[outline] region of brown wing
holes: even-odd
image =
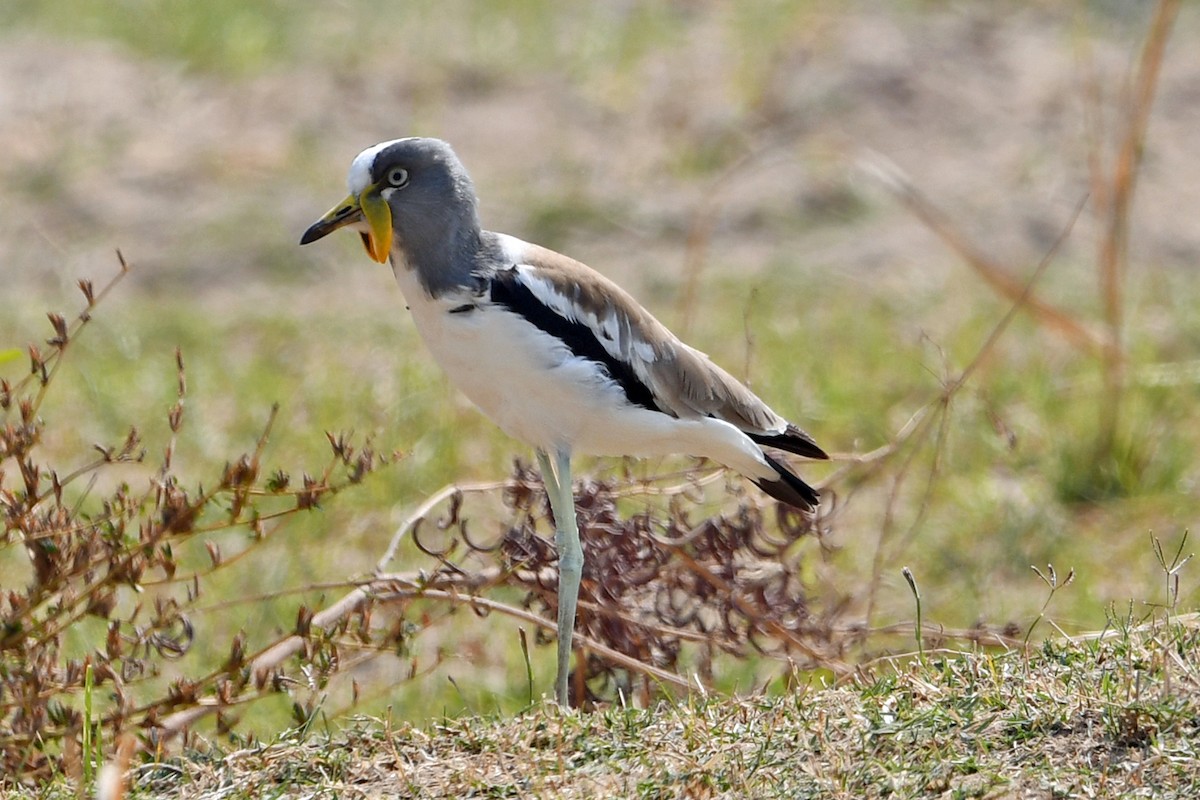
[[[684,344],[619,286],[582,263],[537,245],[527,245],[521,265],[524,281],[540,300],[559,313],[587,325],[610,355],[626,363],[651,392],[658,408],[679,417],[713,417],[733,424],[757,442],[814,458],[828,458],[806,433],[777,414],[757,396],[699,350]]]

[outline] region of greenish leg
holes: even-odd
[[[559,448],[554,454],[553,465],[547,454],[539,450],[537,456],[556,524],[555,540],[559,558],[557,670],[555,689],[556,700],[563,707],[568,706],[568,683],[570,672],[570,659],[578,596],[582,573],[583,559],[572,488],[569,451]]]

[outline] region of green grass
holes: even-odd
[[[519,797],[895,797],[1148,796],[1185,799],[1199,791],[1200,635],[1194,620],[1157,616],[1151,621],[1114,616],[1105,637],[1048,641],[1028,654],[937,651],[924,663],[885,660],[867,667],[858,678],[830,688],[811,682],[783,695],[699,696],[642,710],[617,704],[585,715],[542,702],[518,713],[446,718],[414,725],[390,718],[357,718],[335,734],[318,725],[261,742],[232,738],[138,770],[129,798],[206,797],[218,789],[230,800],[268,796]],[[61,780],[42,797],[71,797],[69,784]]]
[[[886,207],[827,162],[826,141],[802,143],[814,174],[837,173],[820,192],[750,203],[730,167],[776,115],[781,76],[800,74],[790,59],[821,43],[826,17],[804,0],[735,8],[714,22],[678,6],[483,2],[368,4],[122,2],[115,8],[81,0],[15,1],[0,8],[3,30],[117,47],[150,73],[186,71],[189,88],[232,87],[281,75],[324,76],[352,99],[325,117],[279,121],[279,150],[229,153],[211,142],[179,157],[169,191],[147,194],[158,205],[198,193],[197,220],[180,212],[135,284],[119,289],[72,348],[44,408],[48,453],[66,470],[138,425],[149,455],[146,466],[123,468],[120,479],[144,486],[169,438],[165,416],[175,397],[174,348],[183,348],[190,392],[175,464],[196,482],[253,447],[274,402],[281,406],[265,462],[298,475],[328,461],[325,431],[350,430],[406,457],[356,488],[290,522],[204,586],[194,650],[166,674],[199,675],[221,663],[239,629],[254,648],[293,628],[300,603],[320,609],[345,591],[338,583],[369,572],[398,523],[423,499],[449,482],[501,479],[526,448],[502,436],[456,394],[423,351],[387,272],[368,268],[352,240],[296,253],[293,211],[320,212],[340,194],[330,129],[338,112],[370,130],[381,118],[352,115],[362,100],[398,102],[386,123],[416,129],[464,123],[448,111],[472,98],[525,98],[530,86],[596,124],[642,112],[638,93],[671,65],[678,108],[656,109],[647,122],[670,132],[658,171],[628,192],[679,186],[729,192],[689,338],[836,452],[862,453],[883,445],[973,357],[1008,307],[962,271],[932,277],[906,253],[866,269],[816,262],[792,246],[795,230],[818,226],[831,238],[870,237]],[[823,692],[814,674],[799,701],[781,685],[782,664],[752,659],[719,662],[715,693],[646,712],[613,708],[585,718],[528,705],[529,691],[517,623],[460,609],[371,676],[354,710],[344,684],[313,691],[318,733],[351,711],[391,716],[400,744],[392,755],[377,722],[351,728],[337,749],[315,736],[279,739],[270,751],[236,738],[214,744],[249,753],[228,768],[248,798],[289,783],[347,780],[373,758],[393,758],[400,793],[426,779],[451,794],[577,793],[667,796],[679,785],[719,796],[783,787],[793,794],[981,796],[994,788],[1071,793],[1094,781],[1144,774],[1149,785],[1194,784],[1195,697],[1167,674],[1195,643],[1191,627],[1134,634],[1112,609],[1169,601],[1150,537],[1170,551],[1196,519],[1199,382],[1187,375],[1200,343],[1200,290],[1188,272],[1144,263],[1134,274],[1128,300],[1129,383],[1115,450],[1095,458],[1103,379],[1098,364],[1020,316],[947,412],[944,441],[924,440],[876,473],[853,469],[826,489],[837,502],[830,549],[808,567],[818,611],[845,601],[852,621],[875,594],[871,625],[908,624],[915,611],[902,566],[917,577],[925,624],[963,630],[981,622],[1039,636],[1117,626],[1122,635],[1101,643],[1050,643],[1031,656],[934,654],[927,664],[880,665],[859,683]],[[508,215],[512,232],[571,250],[602,269],[628,269],[648,306],[674,326],[688,207],[642,216],[624,194],[621,160],[557,133],[546,140],[541,172],[525,177],[493,172],[490,204]],[[136,232],[95,229],[72,181],[130,180],[111,165],[156,143],[138,136],[153,120],[127,119],[54,142],[53,158],[14,161],[5,200],[68,238],[109,247]],[[25,284],[14,276],[0,295],[0,378],[22,375],[27,360],[10,349],[50,335],[42,311],[75,306],[53,283]],[[724,53],[725,80],[704,88],[730,116],[690,118],[691,76],[671,59],[706,20],[714,53]],[[1098,316],[1092,264],[1066,261],[1053,265],[1038,290],[1089,322]],[[223,768],[191,756],[179,769],[147,770],[149,791],[201,790]],[[279,696],[248,710],[238,734],[271,737],[292,718],[291,700]],[[0,586],[21,586],[29,567],[19,546],[0,551]],[[65,641],[72,654],[85,654],[103,634],[103,623],[89,619]],[[1029,566],[1076,573],[1039,618],[1050,592]],[[871,639],[858,656],[914,646],[908,630]],[[551,651],[533,648],[533,693],[549,685]],[[504,753],[521,751],[528,783],[506,782]],[[1196,609],[1200,594],[1185,568],[1177,609]],[[244,533],[215,536],[226,557],[250,546]],[[438,747],[434,773],[419,773],[411,752]],[[408,544],[394,566],[414,570],[430,563]],[[1098,777],[1072,758],[1089,752],[1113,767]],[[613,473],[620,465],[580,459],[580,473]],[[816,100],[804,113],[836,112],[841,96]],[[612,255],[658,246],[643,264]],[[204,564],[203,542],[194,542],[183,563]],[[446,610],[431,603],[411,612],[440,621]],[[827,478],[836,466],[804,465],[805,476]],[[642,140],[630,135],[621,152],[637,158]],[[912,453],[889,516],[888,497]],[[641,468],[670,470],[687,461],[662,461]],[[492,523],[485,503],[474,524]]]
[[[44,409],[52,452],[86,453],[92,441],[117,441],[130,424],[139,424],[150,457],[146,477],[167,440],[166,411],[175,397],[174,346],[183,348],[190,392],[175,462],[196,476],[252,448],[273,402],[282,403],[265,462],[294,474],[324,464],[328,447],[322,431],[352,430],[373,437],[380,449],[405,451],[407,457],[317,511],[290,522],[241,566],[219,575],[205,590],[218,614],[195,619],[202,640],[226,643],[239,628],[251,633],[251,643],[291,625],[299,602],[318,608],[341,593],[328,590],[250,602],[260,594],[343,580],[369,571],[402,514],[445,483],[502,478],[512,457],[529,457],[459,398],[436,369],[386,291],[365,306],[345,307],[325,289],[330,304],[297,311],[310,289],[279,289],[274,310],[253,304],[216,315],[185,300],[172,309],[118,296],[96,314],[95,326],[75,343]],[[1060,491],[1066,454],[1090,439],[1090,410],[1063,406],[1064,387],[1097,382],[1089,363],[1043,345],[1040,331],[1018,324],[978,381],[952,406],[949,435],[924,513],[916,515],[933,447],[919,451],[897,513],[898,530],[886,544],[875,624],[911,619],[911,599],[899,571],[907,564],[923,588],[926,621],[964,629],[981,621],[1028,630],[1046,596],[1028,566],[1052,563],[1063,574],[1074,567],[1078,581],[1055,598],[1049,614],[1070,630],[1099,629],[1109,602],[1162,598],[1148,544],[1151,530],[1171,548],[1181,533],[1190,500],[1179,484],[1197,434],[1188,423],[1192,386],[1131,389],[1130,423],[1175,434],[1158,442],[1157,468],[1115,499],[1084,504]],[[938,297],[908,298],[902,315],[891,310],[892,297],[863,298],[857,286],[832,280],[809,284],[799,264],[791,278],[784,270],[765,277],[782,290],[770,293],[733,283],[712,283],[703,296],[725,298],[708,310],[696,342],[739,374],[751,341],[748,375],[757,390],[838,450],[868,450],[883,444],[918,407],[938,397],[940,373],[970,358],[1000,309],[983,297],[944,354],[930,350],[913,328],[913,318],[938,319]],[[466,624],[445,668],[422,680],[373,695],[366,709],[391,705],[403,718],[422,719],[444,711],[519,708],[527,695],[515,624],[482,629]],[[822,568],[835,587],[861,599],[877,544],[883,497],[877,482],[856,476],[831,490],[850,499],[834,526],[841,548]],[[225,650],[196,649],[178,668],[184,672],[206,670]],[[756,670],[729,669],[724,688],[754,685]],[[248,545],[238,534],[217,538],[227,555]],[[410,547],[396,566],[418,568],[424,560]],[[1014,447],[996,431],[996,415],[1016,434]],[[1197,592],[1186,583],[1180,607],[1194,607]],[[540,687],[549,652],[534,652]],[[23,361],[0,365],[0,374],[16,377]],[[21,332],[0,330],[4,342],[20,343]],[[416,643],[422,666],[437,657]],[[817,478],[829,470],[813,464],[804,473]],[[33,325],[33,313],[4,318]],[[604,464],[581,460],[581,470],[604,469]],[[279,703],[264,721],[289,713]],[[756,305],[747,321],[743,308],[752,296]]]
[[[355,2],[298,7],[280,0],[221,0],[200,4],[176,0],[123,0],[103,6],[84,0],[15,0],[0,11],[0,22],[53,32],[71,38],[108,40],[146,57],[182,64],[194,70],[239,78],[290,65],[318,61],[337,69],[361,68],[371,52],[399,47],[419,54],[431,74],[439,69],[485,88],[496,79],[495,70],[521,72],[555,66],[575,75],[595,73],[600,65],[629,66],[670,39],[678,25],[677,12],[657,4],[637,5],[625,11],[580,4],[568,10],[549,0],[462,2],[432,2],[428,0],[398,4]]]

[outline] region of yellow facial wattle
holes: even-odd
[[[393,232],[390,208],[377,189],[373,186],[368,188],[359,196],[359,205],[369,227],[369,234],[364,237],[364,244],[370,257],[378,263],[387,263],[391,249]]]

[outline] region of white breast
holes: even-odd
[[[416,327],[433,357],[457,388],[506,433],[546,452],[563,446],[572,452],[616,456],[656,456],[680,453],[711,458],[753,476],[771,474],[758,447],[731,424],[711,418],[678,419],[664,413],[630,405],[623,391],[596,362],[574,356],[562,341],[538,329],[521,316],[484,301],[471,312],[449,313],[472,299],[467,295],[428,297],[412,271],[398,263],[393,267]]]
[[[541,331],[515,313],[484,303],[470,312],[450,313],[450,309],[465,304],[465,296],[430,298],[423,290],[412,271],[397,267],[397,279],[404,294],[417,329],[434,358],[457,388],[508,434],[538,448],[577,447],[598,409],[624,405],[623,394],[594,363],[574,356],[560,340]]]

